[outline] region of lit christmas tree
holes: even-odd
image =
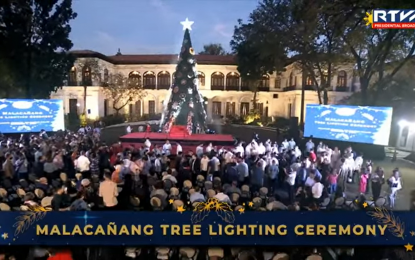
[[[204,108],[203,99],[198,90],[198,72],[196,69],[195,53],[191,41],[189,32],[193,23],[187,19],[181,23],[185,31],[182,46],[177,65],[173,84],[171,88],[170,95],[166,100],[165,106],[160,125],[162,132],[169,133],[173,126],[186,126],[187,134],[198,133],[203,133],[206,128],[206,113]]]

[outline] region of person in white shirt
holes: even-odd
[[[212,172],[214,177],[219,177],[220,175],[220,160],[215,156],[214,155],[210,161],[212,169],[211,167],[211,174]]]
[[[206,150],[205,148],[206,153],[210,153],[212,151],[213,147],[212,143],[208,143],[210,144],[206,147]]]
[[[200,145],[196,147],[196,151],[195,151],[197,156],[200,157],[203,155],[203,144],[200,144]]]
[[[177,141],[176,146],[176,153],[178,156],[180,152],[181,154],[183,151],[182,147]]]
[[[175,177],[167,172],[163,172],[162,175],[162,180],[164,181],[168,179],[169,180],[174,184],[177,184],[178,181],[177,181],[176,177]]]
[[[292,137],[291,139],[288,143],[290,151],[291,150],[292,150],[296,147],[296,143]]]
[[[169,156],[171,153],[172,147],[169,141],[167,139],[166,141],[162,148],[162,152],[167,156]]]
[[[400,170],[396,169],[393,171],[393,175],[389,178],[388,183],[390,188],[389,195],[389,206],[392,210],[395,206],[396,196],[398,191],[402,189],[402,185],[399,171]]]
[[[281,145],[282,145],[282,146],[286,151],[289,147],[289,144],[287,140],[288,139],[284,139],[284,140]]]
[[[310,172],[310,174],[307,178],[305,182],[305,186],[312,187],[314,187],[312,186],[316,183],[315,180],[315,174],[312,172]]]
[[[266,151],[266,149],[262,142],[258,145],[257,151],[258,149],[258,154],[260,155],[264,155]]]
[[[315,146],[311,138],[306,144],[306,152],[307,152],[314,149]]]
[[[129,124],[126,128],[126,133],[128,134],[132,132],[132,128]]]
[[[203,155],[203,156],[200,162],[200,166],[201,174],[206,178],[207,176],[209,164],[209,160],[210,161],[208,157],[206,156],[208,155]]]
[[[230,199],[228,195],[227,195],[221,191],[221,192],[218,193],[213,197],[219,200],[219,202],[224,202],[230,205],[232,204]]]
[[[294,202],[295,196],[295,183],[296,175],[297,173],[291,169],[289,169],[286,173],[286,179],[287,191],[289,195],[290,201],[293,202]]]
[[[323,193],[324,187],[324,185],[320,183],[320,178],[316,177],[315,178],[315,184],[312,186],[311,191],[313,197],[317,204],[318,205],[319,205],[319,201]]]
[[[81,154],[75,162],[75,166],[77,170],[81,173],[82,173],[84,180],[85,178],[89,179],[90,177],[90,160],[85,156],[85,152],[83,151],[82,150]]]

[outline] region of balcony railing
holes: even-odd
[[[162,90],[168,90],[170,87],[170,85],[157,85],[157,89]]]
[[[335,89],[336,92],[349,92],[350,88],[346,86],[336,86]]]
[[[241,91],[250,91],[251,90],[249,86],[241,86],[240,90],[241,88]]]
[[[148,84],[150,85],[145,85],[144,84],[143,89],[151,90],[155,90],[156,89],[156,85],[150,84],[152,85]]]
[[[229,91],[239,91],[239,86],[226,86],[226,90]]]
[[[268,87],[258,87],[258,91],[267,92],[271,91],[270,90],[270,88]]]
[[[224,91],[225,89],[225,87],[223,86],[211,86],[211,90],[212,90],[216,91],[214,90],[219,91]]]

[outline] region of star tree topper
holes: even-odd
[[[183,30],[190,29],[188,30],[192,30],[191,26],[192,26],[194,22],[193,21],[189,21],[187,17],[186,20],[181,22],[182,26],[183,26]]]

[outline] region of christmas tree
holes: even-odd
[[[169,133],[174,125],[181,126],[186,126],[188,135],[197,132],[204,132],[205,129],[206,113],[204,108],[203,99],[198,90],[198,72],[196,69],[195,53],[191,42],[190,35],[191,25],[194,24],[187,19],[181,23],[185,31],[181,50],[176,68],[174,81],[171,87],[170,96],[167,100],[162,117],[160,126],[162,132]]]

